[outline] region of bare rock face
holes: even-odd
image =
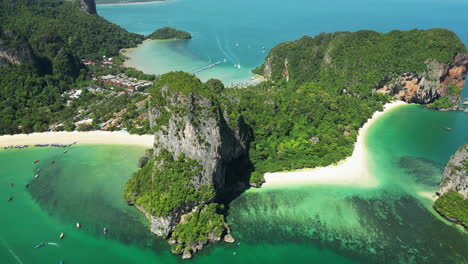
[[[80,7],[81,11],[85,12],[89,14],[97,14],[96,5],[95,0],[80,0]]]
[[[145,211],[143,207],[136,205],[135,206],[135,207],[144,213],[150,224],[150,228],[151,232],[159,236],[167,239],[172,231],[172,228],[177,224],[179,219],[178,220],[177,215],[172,215],[165,217],[157,217],[150,214]]]
[[[192,179],[192,183],[197,187],[203,185],[211,185],[218,190],[225,188],[225,164],[245,154],[244,144],[240,140],[240,131],[230,128],[222,114],[218,109],[215,113],[211,113],[211,109],[215,106],[208,99],[194,95],[188,96],[178,93],[169,98],[171,105],[181,107],[190,110],[184,115],[179,116],[170,109],[171,117],[164,129],[155,133],[155,141],[158,145],[155,149],[155,155],[157,155],[161,149],[167,149],[176,157],[183,153],[188,157],[197,161],[203,166],[204,172],[200,178]],[[150,122],[154,124],[154,120],[159,117],[161,112],[156,106],[151,113]],[[195,115],[190,111],[196,108],[201,109],[199,114]]]
[[[385,78],[380,82],[376,89],[377,92],[389,94],[395,98],[410,103],[427,104],[442,96],[446,95],[449,89],[452,84],[457,86],[461,89],[463,89],[465,82],[468,66],[468,54],[457,54],[452,63],[446,64],[439,63],[433,60],[426,61],[428,71],[421,74],[411,73],[404,73],[394,80],[390,80]],[[460,98],[455,95],[450,95],[448,99],[453,104],[457,104]]]
[[[446,167],[445,167],[442,180],[439,186],[438,195],[442,195],[452,190],[456,191],[463,195],[466,198],[468,198],[468,169],[467,171],[468,163],[468,144],[466,144],[458,149],[454,155],[450,159]]]

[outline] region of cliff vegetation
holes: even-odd
[[[124,194],[124,198],[133,200],[135,204],[142,206],[150,214],[156,216],[166,216],[177,209],[196,204],[207,202],[214,196],[214,191],[212,186],[206,185],[195,187],[191,182],[192,178],[200,177],[202,169],[200,164],[182,154],[175,159],[169,151],[162,149],[156,157],[148,162],[143,168],[134,174],[128,182]]]
[[[435,210],[445,217],[451,221],[458,223],[462,225],[468,229],[468,199],[459,193],[455,191],[451,190],[443,195],[437,199],[434,205]]]

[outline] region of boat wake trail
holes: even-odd
[[[1,239],[2,242],[5,247],[9,252],[17,261],[18,263],[23,264],[25,263],[19,258],[19,257],[8,245],[5,241],[6,240]]]
[[[230,56],[229,55],[222,47],[222,45],[218,36],[216,36],[216,38],[217,44],[219,49],[226,58],[232,63],[234,63],[234,61],[232,57]]]

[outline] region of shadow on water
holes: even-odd
[[[398,167],[404,169],[407,175],[412,176],[415,182],[415,183],[422,184],[429,186],[437,186],[441,180],[441,176],[445,166],[444,164],[438,163],[428,159],[420,157],[407,156],[399,158]]]

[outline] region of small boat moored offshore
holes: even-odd
[[[42,242],[40,243],[33,248],[39,248],[44,246],[45,244],[46,243]]]
[[[39,176],[39,174],[36,174],[34,177],[36,180]]]
[[[104,226],[103,233],[106,234],[108,233],[108,229],[105,227]]]
[[[36,160],[32,163],[37,163],[41,160]]]
[[[55,162],[56,161],[51,161],[50,164],[54,164]]]
[[[63,239],[64,237],[64,233],[63,232],[59,235],[59,239]]]
[[[68,151],[69,150],[66,150],[62,153],[67,153]]]
[[[13,197],[11,196],[6,200],[8,201],[12,201]]]
[[[77,222],[76,225],[77,229],[80,229],[81,226],[79,222]]]

